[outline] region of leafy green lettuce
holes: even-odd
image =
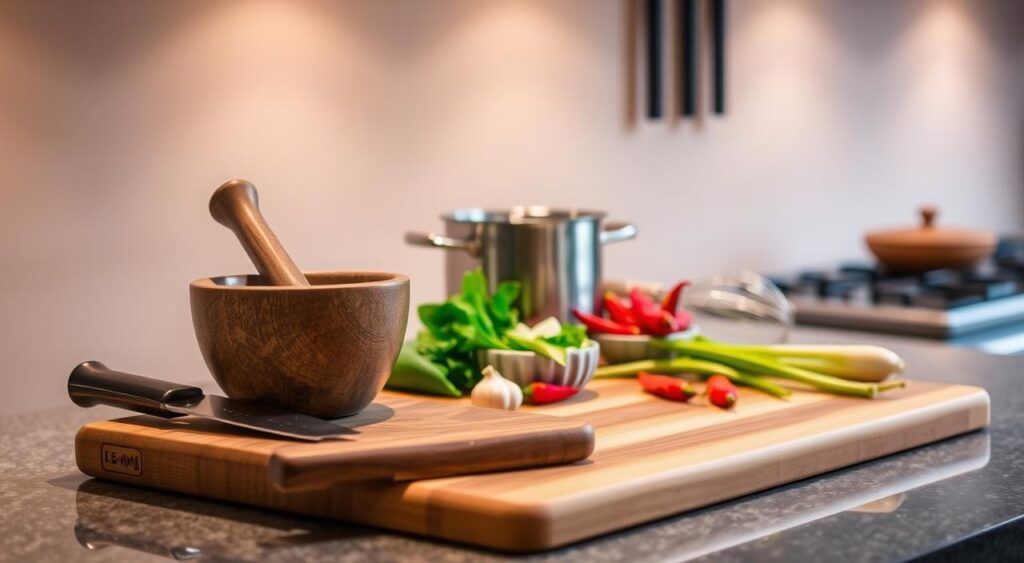
[[[514,305],[522,288],[518,282],[506,281],[499,284],[493,295],[489,294],[487,279],[479,268],[465,273],[460,293],[452,296],[446,302],[420,305],[418,314],[424,328],[417,336],[414,351],[433,366],[428,379],[436,380],[439,373],[458,392],[468,392],[481,379],[477,355],[480,350],[495,349],[532,351],[564,365],[566,358],[566,348],[582,346],[586,341],[586,332],[583,326],[563,324],[558,335],[547,337],[533,337],[511,333],[519,323],[519,314]],[[414,390],[415,378],[402,377],[401,388]],[[425,392],[439,392],[437,382],[433,380],[430,390],[423,388]],[[453,394],[446,385],[441,394]],[[397,382],[389,381],[389,387],[396,387]]]

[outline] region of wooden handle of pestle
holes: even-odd
[[[235,179],[227,182],[218,188],[211,197],[209,205],[210,212],[215,220],[233,231],[261,275],[268,279],[271,284],[277,286],[309,286],[309,282],[295,264],[262,216],[258,206],[258,195],[254,186],[246,180]]]

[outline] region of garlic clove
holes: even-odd
[[[495,408],[507,410],[516,410],[521,406],[523,401],[522,390],[514,383],[505,379],[493,366],[489,365],[482,370],[483,378],[473,389],[471,395],[471,401],[473,405],[489,408]]]

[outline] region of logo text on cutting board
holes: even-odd
[[[103,469],[107,471],[136,476],[141,476],[142,472],[142,454],[140,450],[132,448],[110,444],[103,444],[101,448],[101,464]]]

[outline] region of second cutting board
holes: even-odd
[[[170,420],[151,416],[138,416],[86,426],[76,439],[76,459],[85,473],[90,466],[133,478],[146,485],[147,477],[167,471],[184,479],[209,479],[211,474],[186,460],[195,458],[259,464],[268,483],[282,490],[322,488],[334,483],[349,481],[399,481],[569,463],[587,458],[594,448],[594,432],[588,423],[550,416],[479,408],[451,401],[444,402],[383,395],[373,405],[357,415],[335,421],[357,432],[350,438],[313,443],[297,442],[235,428],[206,419],[191,417]],[[245,494],[243,482],[230,475],[219,485],[229,494]],[[92,443],[87,439],[107,427],[118,428],[118,436]]]

